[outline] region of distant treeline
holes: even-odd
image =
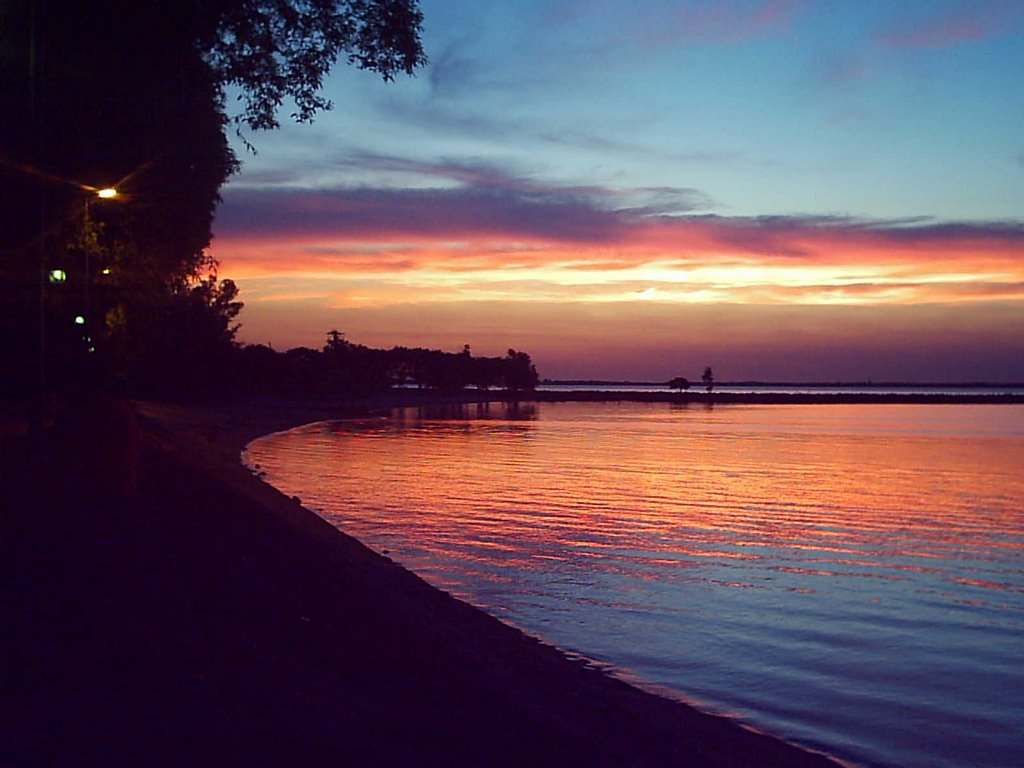
[[[320,350],[301,347],[279,352],[266,345],[246,345],[235,350],[233,379],[244,394],[277,394],[325,396],[382,392],[395,387],[413,387],[450,392],[472,387],[483,390],[498,388],[513,391],[534,390],[540,379],[528,353],[509,349],[504,357],[473,357],[467,344],[459,354],[421,348],[396,347],[389,349],[376,349],[347,341],[338,331],[330,331],[326,345]]]

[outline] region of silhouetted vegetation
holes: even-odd
[[[339,56],[388,80],[425,62],[419,39],[421,19],[416,0],[182,0],[158,5],[117,0],[97,4],[86,0],[11,0],[0,5],[0,202],[4,225],[0,230],[0,346],[7,390],[27,393],[39,387],[40,349],[45,339],[45,378],[52,383],[83,367],[132,376],[137,387],[150,387],[173,373],[173,378],[212,376],[228,355],[239,304],[233,284],[216,280],[216,265],[207,250],[219,189],[239,166],[225,134],[229,128],[273,129],[283,103],[295,104],[294,118],[304,122],[331,105],[318,94],[323,78]],[[117,197],[101,201],[95,193],[104,186],[117,188]],[[239,113],[232,115],[227,90],[238,96]],[[51,284],[45,276],[60,269],[65,279]]]
[[[690,382],[684,377],[677,377],[670,380],[667,385],[670,389],[674,389],[680,392],[690,389]]]
[[[238,88],[244,109],[234,120],[253,129],[269,129],[278,127],[277,112],[287,99],[297,107],[292,117],[301,122],[309,121],[320,111],[333,107],[319,92],[322,81],[340,55],[346,56],[349,64],[378,73],[387,81],[400,72],[410,75],[426,61],[419,37],[422,19],[417,0],[208,0],[184,4],[194,38],[213,74],[222,104],[226,87]]]
[[[509,349],[505,357],[473,357],[467,345],[459,354],[421,348],[395,347],[387,350],[371,348],[347,341],[339,331],[331,330],[322,350],[299,347],[282,353],[263,345],[250,345],[237,350],[233,367],[237,386],[246,394],[272,394],[326,396],[380,393],[395,387],[412,387],[443,392],[456,392],[469,388],[484,390],[496,388],[517,392],[534,390],[540,379],[528,353]]]
[[[237,288],[231,280],[218,281],[212,277],[163,296],[159,300],[138,308],[134,318],[133,333],[118,334],[119,327],[114,326],[110,340],[115,352],[110,363],[114,376],[128,383],[130,393],[139,396],[170,399],[197,399],[228,394],[235,389],[233,383],[239,350],[233,336],[237,327],[232,321],[243,306],[236,300]]]
[[[705,386],[708,393],[712,392],[714,381],[712,369],[709,365],[704,371],[701,378],[703,383]]]

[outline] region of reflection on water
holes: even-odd
[[[246,455],[277,486],[373,547],[384,550],[431,581],[553,642],[770,730],[863,764],[914,766],[1011,766],[1023,755],[1024,669],[1024,408],[1016,406],[704,406],[552,403],[396,411],[391,417],[313,425],[256,441]]]

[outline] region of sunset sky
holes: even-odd
[[[320,347],[332,327],[369,346],[423,346],[493,355],[512,347],[530,352],[542,376],[557,378],[697,379],[708,364],[720,379],[809,380],[1024,381],[1024,0],[862,0],[646,0],[636,3],[607,0],[423,0],[424,43],[431,62],[417,77],[388,84],[340,63],[324,88],[336,107],[311,125],[284,124],[278,132],[249,135],[259,154],[237,147],[245,167],[224,190],[212,252],[243,293],[241,341]]]

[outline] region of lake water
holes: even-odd
[[[860,765],[974,768],[1024,766],[1024,405],[859,405],[685,406],[662,403],[547,403],[395,410],[390,417],[315,424],[264,438],[248,446],[246,457],[270,482],[377,550],[384,550],[429,581],[532,633],[622,674]]]
[[[862,385],[844,384],[830,385],[812,384],[714,384],[714,391],[718,393],[735,394],[820,395],[937,395],[964,397],[1003,395],[1024,396],[1024,387],[1010,384],[998,385],[906,385],[902,386],[866,384]],[[672,391],[664,384],[628,384],[618,383],[596,384],[564,384],[542,383],[537,389],[547,392],[586,392],[663,393]],[[705,391],[701,381],[690,381],[690,392],[698,393]]]

